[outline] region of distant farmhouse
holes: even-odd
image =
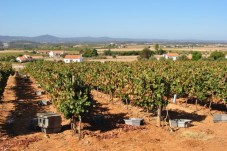
[[[48,55],[49,51],[50,50],[39,50],[38,49],[37,54]]]
[[[65,51],[61,50],[59,51],[51,51],[48,53],[50,58],[56,57],[60,57],[61,55],[65,54]]]
[[[20,63],[33,61],[33,58],[31,56],[27,55],[22,55],[24,56],[18,57],[17,56],[16,61],[20,62]]]
[[[166,59],[173,59],[174,61],[178,59],[176,58],[180,56],[179,55],[178,53],[168,53],[166,54],[165,54],[162,56]]]
[[[82,56],[80,55],[66,55],[64,58],[64,62],[67,63],[80,62],[84,61],[83,60]]]

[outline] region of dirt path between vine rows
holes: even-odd
[[[169,151],[204,150],[208,151],[219,150],[225,150],[225,145],[227,142],[227,133],[226,129],[227,123],[213,123],[212,116],[208,115],[207,109],[199,107],[199,111],[195,112],[195,106],[190,104],[188,107],[178,104],[168,104],[169,113],[171,118],[185,118],[193,120],[193,125],[188,128],[183,128],[177,129],[175,128],[173,132],[169,130],[168,126],[164,126],[161,128],[156,127],[155,117],[150,113],[145,113],[142,109],[124,105],[115,98],[111,103],[109,96],[96,91],[92,91],[94,102],[94,109],[91,113],[91,116],[86,118],[83,125],[83,137],[80,141],[76,136],[71,136],[69,121],[63,118],[62,127],[62,132],[59,133],[46,135],[39,131],[30,130],[30,120],[35,117],[37,112],[49,112],[47,111],[57,112],[53,105],[45,106],[40,106],[36,103],[42,99],[50,99],[49,95],[47,94],[40,96],[35,95],[35,92],[42,89],[37,87],[34,79],[32,79],[25,81],[21,78],[16,78],[15,76],[11,76],[8,80],[3,96],[3,100],[0,104],[0,151],[7,150],[50,151],[60,151],[64,150],[69,151],[104,151],[108,150],[113,151],[119,151],[123,150],[128,151],[148,151],[152,150],[159,151]],[[138,127],[128,126],[124,124],[124,119],[129,118],[130,117],[135,117],[144,118],[145,122],[144,126]],[[95,122],[95,117],[102,117],[102,120]],[[215,110],[213,113],[222,113]]]

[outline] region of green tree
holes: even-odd
[[[159,44],[155,44],[154,46],[155,52],[156,54],[161,55],[165,53],[166,53],[166,51],[162,49],[161,50]]]
[[[92,49],[92,53],[91,51],[92,56],[98,56],[98,52],[97,49],[93,48],[95,49]]]
[[[149,59],[154,53],[148,48],[144,48],[140,54],[141,59]]]
[[[161,49],[159,49],[156,53],[156,54],[161,55],[165,54],[167,52],[165,50]]]
[[[211,53],[209,58],[216,60],[220,60],[220,59],[225,57],[225,54],[223,52],[217,51],[215,51]]]
[[[159,44],[155,44],[154,47],[155,51],[158,51],[159,49]]]
[[[112,54],[112,52],[109,48],[108,50],[104,50],[104,55],[107,56],[111,56]]]
[[[201,59],[202,57],[202,53],[200,52],[194,51],[196,52],[192,52],[192,60],[195,60],[196,61]]]
[[[96,49],[90,49],[86,48],[83,52],[83,57],[94,57],[98,56],[98,53]]]

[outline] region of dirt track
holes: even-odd
[[[193,127],[177,129],[173,132],[169,131],[168,125],[158,129],[155,125],[155,119],[150,113],[142,112],[142,110],[134,107],[127,108],[114,98],[114,102],[109,102],[109,96],[95,91],[92,92],[95,102],[95,108],[91,115],[102,114],[105,118],[105,122],[101,125],[95,125],[90,123],[89,119],[84,121],[83,132],[83,139],[79,141],[76,136],[71,137],[71,132],[69,126],[69,121],[64,119],[62,125],[63,125],[62,132],[57,134],[51,134],[47,136],[38,131],[33,131],[29,129],[30,119],[34,117],[37,112],[50,111],[57,112],[53,105],[47,106],[46,107],[37,105],[37,101],[41,99],[49,99],[48,95],[37,96],[33,93],[38,90],[33,79],[25,82],[22,79],[11,76],[8,81],[4,94],[3,102],[0,105],[0,126],[1,130],[0,139],[0,151],[8,148],[10,150],[26,150],[49,151],[76,150],[81,151],[112,150],[116,151],[119,150],[132,151],[161,150],[165,151],[174,150],[180,151],[185,150],[205,150],[211,151],[216,150],[218,151],[225,150],[225,145],[227,142],[227,133],[226,129],[227,123],[212,123],[212,116],[208,116],[208,109],[199,106],[199,111],[195,113],[195,106],[190,103],[186,109],[184,104],[169,104],[168,107],[171,118],[188,118],[193,119]],[[140,117],[145,119],[145,125],[141,127],[134,127],[124,125],[123,119],[129,117]],[[215,110],[211,113],[218,113],[220,112]]]

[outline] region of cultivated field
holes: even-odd
[[[214,45],[197,46],[192,47],[188,48],[190,47],[173,48],[175,47],[171,48],[168,48],[164,47],[161,45],[163,50],[170,51],[178,52],[179,51],[203,51],[201,52],[207,51],[207,52],[219,50],[222,51],[227,51],[227,45],[220,46]],[[140,51],[144,49],[146,47],[150,46],[150,49],[153,50],[154,50],[154,45],[130,45],[125,48],[119,48],[111,49],[111,51]],[[100,53],[108,49],[97,49]]]
[[[220,151],[225,150],[225,145],[227,142],[227,133],[226,129],[227,123],[223,122],[213,123],[213,116],[216,114],[226,114],[227,89],[226,76],[227,67],[225,62],[214,62],[145,62],[123,63],[115,62],[101,63],[97,62],[87,63],[68,64],[51,62],[36,62],[29,64],[18,74],[11,75],[10,65],[4,66],[3,64],[1,69],[3,77],[0,82],[0,84],[7,82],[0,104],[0,151],[14,150],[37,151],[98,151],[102,150],[115,151],[148,151],[152,150],[157,151],[186,151],[190,150],[197,151]],[[40,112],[53,112],[61,114],[62,119],[61,126],[61,131],[57,133],[45,134],[37,127],[32,129],[31,120]],[[170,124],[172,119],[191,119],[192,123],[184,127],[174,127]],[[136,126],[126,125],[124,120],[133,117],[145,119],[141,126]],[[82,119],[81,126],[77,118],[75,123],[77,126],[77,133],[72,136],[71,123],[72,115]],[[51,100],[52,103],[48,105],[40,105],[40,100]],[[22,65],[14,64],[14,69],[21,69]],[[176,103],[173,103],[173,94],[177,94]],[[36,91],[43,91],[42,95],[36,95]],[[24,78],[25,73],[29,74],[31,78]],[[2,88],[6,85],[2,84]]]
[[[226,51],[227,53],[227,44],[219,46],[214,44],[202,45],[198,46],[188,47],[184,46],[184,47],[175,48],[174,45],[170,45],[174,47],[165,47],[168,45],[164,45],[160,44],[160,46],[163,50],[176,52],[191,51],[211,52],[214,51]],[[154,45],[136,44],[134,45],[127,45],[126,48],[114,48],[110,50],[113,51],[141,51],[146,47],[150,47],[151,50],[154,50]],[[23,50],[3,50],[5,51],[0,51],[0,56],[9,55],[16,55],[16,56],[20,54],[27,53],[27,51]],[[104,53],[102,52],[108,49],[106,48],[101,48],[97,46],[97,49],[99,53]],[[78,51],[67,51],[67,53],[72,54],[78,54]]]
[[[124,105],[115,100],[117,102],[109,102],[109,96],[96,91],[92,91],[95,101],[95,109],[98,113],[102,113],[106,118],[106,125],[101,126],[89,125],[87,124],[83,125],[83,137],[80,141],[76,136],[71,136],[69,121],[63,118],[63,128],[61,133],[52,134],[46,135],[39,131],[34,131],[29,129],[29,120],[35,116],[36,112],[56,112],[54,105],[46,106],[38,106],[37,103],[40,99],[48,99],[49,95],[35,96],[34,94],[38,89],[33,78],[25,84],[23,81],[13,76],[9,78],[6,89],[4,93],[4,99],[0,106],[0,125],[1,129],[0,140],[0,150],[2,151],[6,150],[45,151],[60,151],[64,150],[71,151],[98,151],[102,150],[115,151],[170,151],[186,151],[190,150],[195,151],[199,151],[203,150],[208,151],[224,151],[227,140],[226,123],[213,123],[212,119],[212,115],[209,115],[209,109],[199,106],[197,112],[195,105],[191,104],[186,105],[184,100],[177,99],[177,104],[170,103],[168,107],[171,118],[181,117],[182,118],[192,118],[194,121],[192,126],[188,128],[177,128],[172,131],[171,132],[166,125],[160,128],[155,126],[156,120],[151,113],[147,113],[140,109],[130,106],[128,108]],[[122,118],[133,117],[140,117],[145,119],[145,125],[141,127],[124,126]],[[224,113],[214,109],[211,114]],[[14,118],[11,122],[9,117]]]

